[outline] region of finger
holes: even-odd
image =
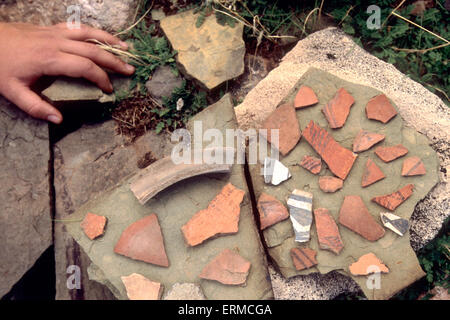
[[[102,49],[96,45],[88,43],[77,41],[67,40],[63,41],[60,48],[63,52],[88,58],[98,65],[109,69],[113,71],[127,75],[131,75],[134,71],[134,67],[126,63],[113,54]]]
[[[44,73],[46,75],[54,76],[59,75],[63,75],[76,78],[84,78],[94,83],[105,92],[111,93],[113,89],[112,85],[108,77],[107,73],[92,61],[87,58],[75,55],[64,53],[59,53],[59,56],[55,59],[53,63],[49,64]]]
[[[10,86],[10,90],[5,94],[6,98],[16,105],[21,109],[33,117],[49,121],[57,124],[61,123],[63,118],[61,114],[58,110],[48,103],[43,100],[35,93],[23,84],[19,82],[13,83]]]

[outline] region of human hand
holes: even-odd
[[[40,77],[46,75],[52,76],[61,75],[72,77],[82,77],[93,82],[105,92],[111,93],[113,88],[107,74],[101,67],[126,75],[134,74],[134,67],[127,64],[117,57],[92,43],[85,41],[91,38],[110,45],[118,45],[123,49],[127,49],[126,43],[104,31],[82,25],[80,29],[69,29],[65,23],[47,27],[18,23],[0,23],[0,94],[32,116],[58,124],[62,122],[62,115],[57,109],[43,100],[29,88]]]

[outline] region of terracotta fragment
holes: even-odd
[[[362,177],[362,181],[361,183],[362,187],[366,187],[376,182],[385,178],[384,174],[374,161],[369,158],[366,163],[364,169]]]
[[[91,213],[87,213],[84,219],[81,224],[81,226],[84,232],[89,239],[93,240],[98,237],[104,234],[104,230],[106,225],[107,220],[106,217],[98,215]]]
[[[342,188],[343,186],[343,180],[340,179],[332,176],[321,176],[319,179],[319,188],[324,192],[329,193],[333,193]]]
[[[354,195],[345,196],[344,200],[340,209],[339,218],[339,223],[365,238],[370,241],[375,241],[379,239],[384,236],[385,232],[384,228],[378,224],[369,212],[363,201],[360,196]]]
[[[294,189],[292,193],[287,200],[287,204],[289,209],[290,217],[293,227],[295,234],[295,241],[300,242],[305,242],[309,241],[310,237],[310,230],[312,222],[312,200],[313,196],[311,193],[296,189]]]
[[[394,107],[390,102],[388,98],[383,94],[371,98],[366,106],[366,114],[368,119],[376,120],[381,122],[386,123],[396,116],[397,112]]]
[[[318,174],[320,172],[321,168],[321,160],[322,159],[311,156],[304,156],[301,162],[300,161],[300,166],[301,166],[309,171],[314,174]]]
[[[330,250],[336,254],[340,253],[344,246],[343,242],[340,235],[338,227],[334,219],[330,214],[328,209],[324,208],[319,208],[314,211],[314,215],[319,245],[321,249]]]
[[[354,102],[355,101],[351,94],[347,92],[344,88],[340,88],[335,95],[322,110],[328,122],[330,127],[334,129],[342,127],[345,123],[350,111],[350,109]]]
[[[196,213],[181,229],[188,245],[195,246],[214,236],[222,234],[238,233],[238,228],[240,213],[240,205],[243,199],[245,192],[228,183],[214,199],[210,203],[207,208]]]
[[[375,149],[375,153],[381,160],[385,162],[389,162],[394,160],[407,154],[409,150],[402,145],[400,143],[399,145],[388,147],[378,147]]]
[[[163,290],[163,286],[159,282],[154,282],[139,274],[134,273],[128,276],[122,276],[121,279],[125,286],[128,298],[131,300],[159,300],[161,296]]]
[[[384,226],[399,235],[402,236],[407,232],[409,228],[409,221],[398,216],[388,212],[381,212],[380,214],[381,220]]]
[[[262,193],[258,200],[257,206],[259,214],[260,220],[260,229],[263,230],[270,226],[275,224],[290,217],[288,211],[284,205],[274,197],[265,193]]]
[[[314,92],[310,87],[306,86],[301,86],[295,98],[294,102],[294,106],[297,110],[298,109],[310,106],[315,104],[319,102],[318,98]]]
[[[272,112],[262,125],[262,129],[267,129],[267,135],[266,140],[272,144],[272,130],[274,129],[278,130],[279,146],[272,145],[277,148],[283,156],[287,155],[297,144],[301,137],[301,134],[299,124],[294,107],[290,104],[285,104],[280,106]]]
[[[408,184],[399,190],[390,194],[376,197],[372,198],[372,201],[382,206],[391,211],[393,211],[411,196],[413,192],[414,186],[413,184]]]
[[[384,140],[385,139],[385,135],[376,133],[372,133],[364,130],[360,130],[353,142],[353,152],[360,152],[365,151],[369,149],[374,145]]]
[[[318,264],[316,258],[316,256],[317,252],[311,249],[307,248],[292,248],[290,252],[295,268],[300,271],[301,270],[307,269],[312,267]]]
[[[354,263],[349,266],[350,272],[354,275],[368,275],[374,273],[389,273],[388,267],[382,263],[383,262],[372,253],[369,253],[362,256]]]
[[[115,253],[123,255],[132,259],[141,261],[165,267],[169,267],[169,262],[165,250],[163,237],[156,214],[152,214],[133,223],[124,230],[114,249]]]
[[[264,160],[264,169],[263,171],[265,183],[274,185],[278,185],[282,182],[290,178],[291,176],[288,168],[283,165],[280,161],[267,157]]]
[[[401,175],[404,176],[411,176],[422,175],[426,174],[426,170],[424,165],[422,161],[419,157],[410,157],[406,159],[405,159],[402,166],[402,170]]]
[[[345,180],[351,169],[357,157],[358,156],[335,141],[329,133],[324,129],[317,125],[314,121],[310,121],[310,122],[303,132],[303,136],[307,141],[321,157],[335,175],[343,180]]]
[[[229,249],[225,249],[208,264],[201,272],[202,273],[198,276],[203,279],[214,280],[226,285],[241,285],[245,284],[251,265],[251,263],[242,257],[237,253]]]

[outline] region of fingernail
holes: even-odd
[[[126,70],[132,73],[135,71],[135,67],[131,65],[127,64],[126,63],[125,69],[126,67]]]
[[[56,124],[59,124],[61,121],[60,117],[59,117],[55,115],[49,115],[47,118],[48,121]]]
[[[120,41],[119,43],[121,47],[125,48],[123,49],[128,49],[128,44],[126,42]]]

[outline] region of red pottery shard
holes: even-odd
[[[383,262],[372,253],[369,253],[362,256],[354,263],[349,266],[350,272],[354,275],[368,275],[374,273],[389,273],[388,267],[382,263]]]
[[[381,122],[386,123],[396,116],[397,112],[394,107],[390,102],[388,98],[383,94],[371,98],[366,106],[366,114],[368,119],[376,120]]]
[[[330,250],[336,254],[340,253],[344,246],[343,242],[340,235],[338,227],[332,216],[329,214],[329,210],[325,208],[319,208],[314,210],[314,214],[319,244],[321,249]]]
[[[226,234],[237,233],[240,214],[240,205],[243,199],[245,192],[228,183],[214,199],[210,203],[207,208],[196,213],[181,229],[185,238],[185,239],[190,246],[195,246],[212,237],[219,234]]]
[[[372,201],[389,210],[393,211],[406,200],[411,196],[413,192],[414,186],[413,184],[408,184],[399,190],[393,193],[386,195],[372,198]]]
[[[159,282],[154,282],[139,274],[134,273],[128,276],[122,276],[121,279],[126,289],[127,295],[130,300],[159,300],[161,296],[163,290],[163,286]]]
[[[299,271],[302,270],[307,269],[318,264],[316,258],[315,259],[317,252],[311,249],[307,248],[292,248],[290,252],[295,268]]]
[[[328,122],[330,127],[334,129],[342,127],[345,123],[348,116],[350,112],[350,109],[353,104],[355,100],[344,88],[340,88],[335,95],[322,110]]]
[[[360,196],[352,195],[345,197],[340,209],[339,218],[339,223],[341,224],[370,241],[375,241],[379,239],[384,236],[385,232],[384,228],[379,224],[375,220],[369,212],[363,201]]]
[[[81,226],[84,232],[89,239],[93,240],[98,237],[104,234],[104,230],[106,225],[107,220],[106,217],[98,215],[91,213],[87,213],[87,214],[81,224]]]
[[[315,104],[319,102],[318,98],[314,92],[310,87],[306,86],[301,86],[294,100],[294,107],[297,109],[307,107]]]
[[[372,147],[374,145],[384,140],[385,139],[385,135],[381,134],[373,133],[367,131],[361,130],[360,131],[355,138],[354,142],[353,143],[353,152],[360,152],[365,151]]]
[[[362,187],[366,187],[376,182],[385,178],[384,174],[381,170],[375,163],[372,159],[368,159],[365,166],[362,178],[362,182],[361,183]]]
[[[301,137],[301,134],[299,125],[294,107],[290,104],[283,104],[272,112],[262,125],[262,129],[267,129],[267,139],[272,145],[272,130],[274,129],[278,130],[279,140],[278,150],[280,151],[283,156],[289,153],[297,144]]]
[[[408,153],[408,149],[403,146],[403,145],[399,144],[398,145],[389,147],[377,147],[375,150],[375,154],[383,161],[387,163],[405,155]]]
[[[229,249],[225,249],[207,265],[201,272],[199,277],[203,279],[214,280],[226,285],[240,285],[245,284],[251,265],[251,263],[242,257],[237,253]]]
[[[260,229],[263,230],[270,226],[275,224],[288,218],[289,218],[289,213],[284,205],[274,197],[265,193],[262,193],[258,200],[257,206],[259,214],[260,220]]]
[[[169,262],[165,250],[163,237],[157,217],[154,213],[133,223],[124,230],[114,249],[114,252],[123,255],[132,259],[141,261],[165,267],[169,267]]]
[[[401,175],[404,176],[411,176],[422,175],[426,174],[426,170],[424,165],[422,161],[419,157],[410,157],[406,159],[405,159],[402,166],[402,170]]]
[[[324,192],[329,193],[333,193],[342,188],[343,186],[343,180],[340,179],[335,177],[329,176],[323,176],[319,178],[319,188]]]
[[[311,156],[304,156],[301,162],[300,161],[300,166],[301,166],[309,171],[314,174],[318,174],[320,172],[321,168],[321,160],[322,159]]]
[[[357,157],[358,156],[335,141],[329,133],[324,129],[317,125],[314,121],[310,121],[310,122],[303,132],[303,136],[307,141],[322,158],[328,166],[332,173],[343,180],[345,180],[353,165]]]

